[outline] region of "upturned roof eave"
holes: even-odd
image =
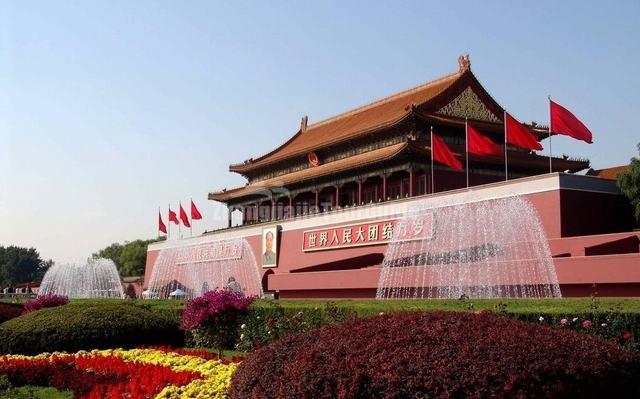
[[[257,194],[261,192],[268,193],[271,188],[278,187],[285,187],[293,183],[275,184],[268,184],[279,178],[275,178],[264,181],[257,182],[243,187],[238,187],[228,190],[208,193],[208,199],[226,203],[235,198]],[[385,161],[393,158],[404,152],[410,145],[406,142],[388,146],[390,147],[397,147],[392,151],[379,157],[370,158],[357,166],[365,166],[373,163]],[[330,167],[343,160],[338,160],[330,163],[321,165],[324,169],[321,173],[314,175],[303,177],[299,180],[296,179],[295,182],[307,181],[327,176],[336,173],[342,172],[354,168],[350,165],[336,169]],[[383,148],[378,150],[384,150],[389,148]],[[233,195],[237,193],[242,193],[239,195]],[[362,156],[368,153],[363,153]]]
[[[229,171],[244,175],[244,173],[282,161],[307,154],[312,151],[317,151],[325,147],[319,147],[309,146],[288,155],[286,157],[278,158],[266,163],[256,164],[250,164],[244,163],[240,164],[230,165]],[[352,139],[358,137],[368,134],[372,134],[381,130],[391,128],[402,123],[410,117],[415,112],[410,107],[406,112],[399,117],[378,125],[357,132],[346,138],[334,141],[330,144],[339,144],[347,142]]]
[[[389,101],[392,101],[415,90],[425,90],[431,85],[441,84],[448,79],[452,80],[437,93],[425,101],[419,104],[414,104],[417,106],[423,106],[451,87],[461,78],[468,74],[473,75],[470,69],[462,71],[457,71],[443,76],[418,86],[400,92],[384,98],[324,120],[309,126],[308,130],[320,125],[333,122],[342,118],[347,118],[364,110],[370,109],[384,104]],[[229,167],[229,171],[242,174],[258,168],[308,153],[310,151],[316,151],[325,147],[321,146],[308,146],[281,157],[274,157],[274,155],[283,150],[303,133],[301,129],[284,143],[273,150],[255,159],[252,158],[242,163],[232,164]],[[383,128],[390,127],[407,117],[407,113],[398,118],[393,118],[377,125],[368,127],[359,131],[353,132],[347,137],[337,140],[331,143],[339,143],[346,142],[355,137],[374,132]],[[477,82],[476,77],[472,78]],[[407,106],[412,105],[407,102]]]

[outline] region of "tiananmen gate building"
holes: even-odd
[[[282,298],[371,298],[375,295],[385,250],[393,235],[396,221],[417,203],[439,203],[446,197],[456,202],[472,196],[479,200],[517,195],[525,198],[535,207],[547,236],[563,296],[589,296],[595,283],[601,296],[640,296],[640,232],[632,232],[631,207],[605,171],[593,176],[574,174],[589,168],[589,160],[563,156],[549,159],[548,155],[507,145],[508,173],[506,177],[504,155],[468,156],[469,189],[464,172],[431,161],[431,130],[443,140],[461,162],[465,163],[465,120],[469,122],[484,135],[500,146],[504,145],[503,109],[473,75],[468,57],[459,57],[459,66],[456,72],[311,125],[303,118],[298,131],[286,142],[264,155],[231,165],[229,169],[247,178],[245,186],[209,193],[209,199],[225,204],[229,211],[228,227],[184,240],[172,240],[150,244],[147,257],[146,284],[158,253],[162,249],[241,237],[247,239],[260,264],[263,290]],[[525,124],[532,134],[544,144],[549,134],[546,125]],[[232,227],[232,214],[241,215],[241,224]]]

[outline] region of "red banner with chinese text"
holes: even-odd
[[[402,223],[399,219],[386,220],[339,226],[334,226],[306,231],[303,234],[303,251],[307,252],[361,246],[386,244],[392,241],[403,241],[434,238],[434,217],[431,212]]]

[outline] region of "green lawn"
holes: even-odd
[[[25,387],[14,388],[8,391],[0,392],[0,397],[8,399],[69,399],[73,398],[73,393],[69,391],[60,391],[50,387],[46,387],[24,386]]]
[[[383,312],[419,310],[434,310],[463,311],[487,309],[495,309],[498,305],[509,311],[521,313],[537,313],[562,314],[575,312],[602,311],[610,310],[627,313],[640,313],[640,298],[563,298],[561,299],[485,299],[453,300],[441,300],[437,299],[427,300],[338,300],[331,301],[321,300],[260,300],[255,303],[256,307],[266,306],[270,303],[276,303],[285,308],[324,308],[327,302],[332,302],[339,307],[349,307],[353,309],[360,315],[368,315]],[[184,301],[178,300],[124,300],[131,303],[148,307],[155,310],[165,310],[180,311],[184,306]],[[98,303],[103,304],[111,302],[115,303],[123,301],[116,299],[75,299],[70,302],[74,305],[79,306]],[[9,300],[2,300],[6,302],[12,302]]]
[[[605,311],[610,310],[621,311],[627,313],[640,313],[640,299],[628,299],[624,298],[618,299],[565,298],[561,299],[485,299],[453,300],[387,300],[383,301],[375,300],[342,300],[332,301],[339,307],[348,307],[354,309],[360,315],[376,314],[382,312],[421,310],[434,310],[463,311],[487,309],[494,309],[498,306],[510,311],[521,313],[550,313],[561,314],[575,312],[586,312],[594,310]],[[327,301],[301,300],[282,300],[277,303],[286,308],[307,308],[324,307]],[[258,301],[255,306],[263,306],[269,301]]]

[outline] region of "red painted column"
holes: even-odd
[[[383,174],[383,179],[382,196],[382,200],[385,201],[386,201],[387,197],[387,175],[385,174]]]
[[[228,227],[230,228],[232,225],[232,214],[233,210],[232,207],[228,207]]]
[[[414,181],[415,179],[414,175],[415,175],[414,169],[412,166],[409,171],[409,197],[413,197],[414,195]]]
[[[248,211],[246,206],[245,205],[242,209],[242,225],[245,225],[247,222],[247,211]]]
[[[357,205],[361,205],[362,204],[363,184],[361,180],[359,180],[358,183],[357,203]]]
[[[315,212],[319,212],[320,211],[319,206],[319,191],[316,191],[315,194]]]
[[[339,207],[339,186],[336,185],[336,189],[335,196],[336,196],[335,203],[336,208]]]
[[[289,196],[289,205],[288,218],[292,218],[294,216],[293,213],[293,197],[291,196]]]
[[[272,197],[271,202],[271,211],[270,220],[272,220],[272,221],[276,219],[276,203]]]

